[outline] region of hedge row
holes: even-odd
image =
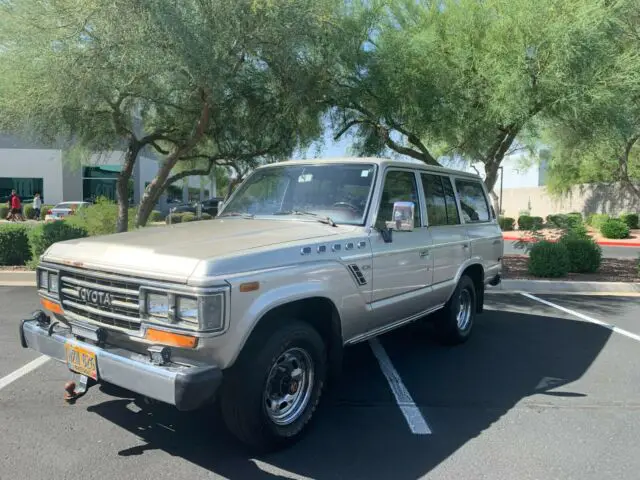
[[[12,266],[17,265],[25,265],[37,263],[41,255],[53,244],[60,241],[68,240],[89,236],[86,229],[61,221],[41,224],[33,226],[22,224],[0,224],[0,265]]]
[[[185,212],[181,213],[173,213],[167,216],[165,220],[165,224],[171,224],[191,222],[199,220],[195,214],[190,212]],[[213,218],[210,214],[202,213],[200,220],[210,220]]]

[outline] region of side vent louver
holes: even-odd
[[[348,267],[355,279],[359,286],[360,285],[365,285],[368,283],[367,282],[359,267],[358,266],[354,264],[349,264]]]

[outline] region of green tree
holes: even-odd
[[[455,157],[484,164],[485,185],[492,192],[500,163],[519,138],[524,145],[539,120],[573,108],[575,104],[588,100],[581,94],[606,59],[613,28],[609,19],[613,7],[599,0],[541,0],[534,2],[522,0],[418,0],[363,1],[353,7],[345,27],[351,34],[339,53],[341,68],[331,99],[336,138],[350,131],[356,136],[356,147],[364,154],[379,153],[385,148],[430,164],[438,164],[445,158]]]
[[[117,183],[118,210],[117,231],[126,231],[128,222],[128,187],[138,154],[146,148],[157,148],[160,140],[188,143],[200,132],[193,125],[205,118],[207,111],[198,90],[180,68],[177,60],[165,50],[149,13],[139,3],[117,0],[112,2],[61,0],[54,2],[42,0],[16,0],[0,4],[0,112],[0,128],[17,132],[28,132],[48,144],[62,143],[82,157],[92,153],[125,150],[125,158]]]
[[[604,64],[591,89],[586,92],[590,101],[579,104],[574,110],[566,112],[545,125],[543,140],[549,145],[551,154],[549,162],[549,188],[553,193],[564,194],[577,184],[604,182],[602,183],[619,182],[640,200],[640,190],[637,185],[640,180],[640,54],[640,5],[631,1],[617,2],[614,20],[618,31],[611,48],[608,64]]]

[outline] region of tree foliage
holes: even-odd
[[[601,65],[599,74],[588,92],[589,102],[581,102],[573,109],[557,116],[552,122],[548,122],[543,133],[543,139],[550,147],[552,153],[549,165],[549,187],[552,192],[562,194],[579,184],[601,182],[605,183],[620,182],[640,199],[640,190],[637,185],[640,180],[640,5],[631,1],[617,2],[613,18],[616,35],[609,39],[610,55]]]
[[[385,146],[401,154],[433,164],[446,157],[457,157],[484,164],[487,188],[493,189],[499,165],[517,139],[536,126],[536,120],[553,116],[589,99],[583,94],[609,54],[608,40],[612,28],[608,19],[610,7],[599,0],[542,0],[534,2],[523,0],[441,0],[409,0],[363,1],[353,11],[351,29],[361,36],[341,49],[342,75],[336,82],[333,100],[336,107],[333,118],[338,137],[348,130],[354,131],[362,153],[379,153]]]

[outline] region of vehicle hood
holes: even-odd
[[[201,261],[236,255],[246,251],[324,237],[331,237],[352,229],[354,227],[340,226],[334,227],[314,221],[300,220],[274,220],[234,218],[185,223],[168,226],[149,227],[130,232],[64,241],[52,245],[43,256],[43,261],[64,264],[75,267],[93,269],[184,283]]]

